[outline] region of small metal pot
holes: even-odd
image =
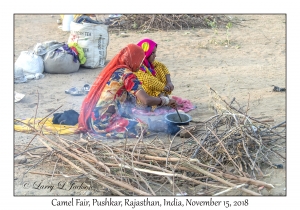
[[[185,113],[179,113],[182,120],[182,123],[177,113],[176,112],[174,113],[170,113],[165,115],[165,119],[167,123],[167,133],[168,133],[172,135],[176,134],[180,129],[178,126],[185,125],[189,125],[189,123],[192,119],[193,118],[189,115]]]

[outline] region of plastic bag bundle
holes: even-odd
[[[14,77],[14,83],[22,83],[27,82],[27,78],[25,76],[22,68],[18,66],[15,66]]]
[[[44,64],[45,72],[55,74],[66,74],[76,72],[79,70],[80,65],[79,61],[75,62],[74,63],[73,56],[64,51],[58,51],[54,50],[47,53],[46,54],[44,57]]]
[[[38,55],[37,55],[32,52],[26,51],[22,51],[20,55],[17,59],[15,63],[15,68],[20,68],[22,69],[24,73],[33,73],[31,74],[39,73],[43,73],[44,69],[43,58]]]
[[[109,41],[108,29],[106,25],[102,24],[85,23],[79,23],[71,22],[70,27],[71,32],[67,43],[77,43],[83,50],[86,58],[86,62],[81,66],[88,68],[94,68],[103,67],[105,64],[107,53],[107,48]]]

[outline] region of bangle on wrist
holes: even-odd
[[[160,97],[161,101],[162,101],[160,106],[168,105],[170,100],[169,99],[168,97],[162,96]]]
[[[158,105],[159,106],[163,105],[162,104],[162,100],[159,96],[160,102]]]

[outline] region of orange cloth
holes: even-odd
[[[120,68],[125,68],[133,71],[138,70],[145,56],[143,49],[135,44],[129,44],[118,53],[106,66],[101,72],[98,76],[91,88],[88,94],[85,98],[82,104],[78,121],[78,130],[84,132],[88,131],[90,130],[87,122],[95,106],[101,95],[103,89],[113,73]]]

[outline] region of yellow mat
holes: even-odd
[[[26,125],[29,125],[33,127],[38,131],[42,131],[44,135],[45,134],[62,134],[60,135],[68,134],[72,134],[76,133],[77,127],[77,125],[73,126],[67,125],[53,124],[52,121],[53,118],[44,118],[46,119],[40,118],[35,118],[35,120],[32,118],[29,119],[21,120],[18,119],[13,122],[15,122],[14,126],[14,130],[20,132],[29,133],[33,132],[32,128]]]

